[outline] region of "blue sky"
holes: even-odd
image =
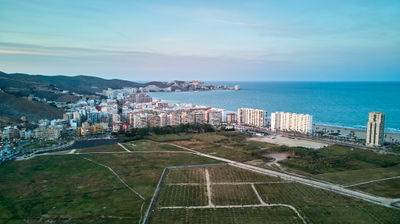
[[[180,1],[176,0],[154,1],[111,1],[89,0],[82,1],[66,0],[0,0],[0,70],[7,72],[22,72],[34,74],[95,75],[107,78],[121,78],[131,80],[189,80],[193,79],[208,80],[323,81],[400,81],[400,0],[362,1],[349,0],[343,1],[206,1]]]

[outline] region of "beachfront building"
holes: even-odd
[[[214,110],[208,110],[206,113],[207,119],[206,119],[209,124],[216,126],[220,125],[222,121],[222,111]]]
[[[171,114],[170,112],[169,119],[169,124],[172,126],[180,125],[182,121],[182,117],[180,112],[172,112]]]
[[[290,131],[303,133],[308,134],[312,133],[312,122],[313,118],[311,115],[307,114],[286,113],[284,112],[273,112],[275,113],[271,113],[271,127],[270,127],[272,131]]]
[[[236,114],[234,113],[229,113],[227,114],[226,115],[226,123],[230,125],[236,123]]]
[[[366,145],[369,146],[382,146],[384,143],[384,130],[385,118],[385,114],[384,114],[380,112],[370,112],[369,114],[369,118],[367,124]]]
[[[237,111],[237,121],[239,125],[246,125],[258,127],[262,127],[266,126],[266,122],[267,112],[263,110],[248,108],[239,108]]]

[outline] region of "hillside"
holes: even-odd
[[[88,76],[53,76],[35,75],[31,75],[19,73],[9,74],[0,72],[0,88],[7,89],[11,87],[19,89],[30,89],[37,88],[35,89],[46,88],[55,88],[81,94],[95,94],[104,90],[108,88],[116,89],[120,89],[124,87],[142,87],[147,85],[134,82],[116,79],[109,80],[96,77]],[[153,85],[158,85],[158,82],[154,82]]]
[[[26,99],[25,97],[20,97],[16,96],[0,91],[0,126],[3,126],[17,122],[19,122],[19,120],[22,116],[26,117],[28,121],[35,121],[46,118],[50,119],[55,118],[62,118],[62,110],[44,103]]]

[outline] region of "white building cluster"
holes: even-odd
[[[271,130],[274,131],[281,131],[298,132],[307,134],[311,134],[312,132],[312,125],[313,119],[312,115],[306,114],[287,113],[283,112],[273,112],[275,113],[271,113]]]

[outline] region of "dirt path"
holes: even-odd
[[[118,145],[126,151],[128,152],[132,152],[129,150],[124,146],[120,143],[117,143]]]
[[[371,183],[384,181],[387,180],[396,179],[400,178],[400,176],[395,176],[393,177],[385,178],[373,180],[362,182],[354,184],[348,185],[343,186],[346,187],[351,187],[361,185],[367,184]]]
[[[212,196],[211,187],[211,183],[208,170],[206,167],[205,172],[206,180],[207,188],[208,202],[209,206],[214,207],[214,206],[211,200]]]

